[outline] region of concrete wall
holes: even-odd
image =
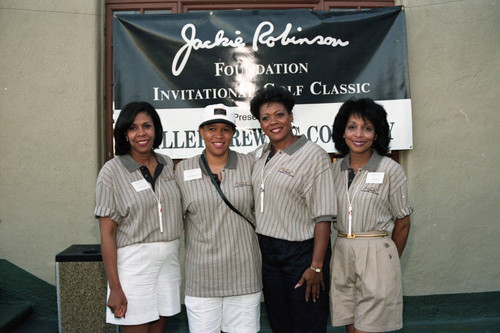
[[[405,294],[412,295],[488,291],[500,290],[500,248],[497,243],[500,232],[500,178],[497,165],[500,160],[500,114],[499,110],[500,44],[500,3],[494,0],[435,1],[424,0],[409,0],[402,3],[406,8],[408,48],[414,129],[414,150],[402,154],[402,164],[407,170],[415,212],[412,216],[413,223],[409,245],[403,259]]]
[[[405,294],[414,295],[492,291],[500,290],[500,247],[496,244],[500,231],[499,178],[496,165],[499,161],[500,117],[498,113],[500,65],[500,8],[497,0],[432,1],[428,0],[397,1],[406,8],[411,89],[414,115],[414,150],[401,153],[401,161],[409,177],[414,208],[412,232],[402,261]],[[95,182],[103,153],[103,5],[100,0],[28,0],[22,1],[0,0],[0,229],[0,256],[51,283],[55,283],[54,256],[72,244],[99,243],[99,231],[93,215]]]
[[[0,0],[0,207],[0,256],[55,285],[55,255],[73,244],[99,242],[99,229],[92,213],[95,199],[95,180],[100,164],[102,141],[101,121],[103,98],[103,37],[104,8],[101,0],[67,0],[63,1],[41,0],[16,1],[12,0]]]

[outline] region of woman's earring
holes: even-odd
[[[128,143],[129,139],[126,135],[126,140]]]

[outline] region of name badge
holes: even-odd
[[[144,179],[140,179],[142,180],[135,181],[131,183],[134,188],[137,191],[135,192],[140,192],[144,190],[150,189],[151,187],[149,183]]]
[[[200,168],[196,168],[196,169],[185,170],[184,173],[184,181],[188,181],[197,179],[201,179],[202,177],[201,169]]]
[[[377,184],[381,184],[383,183],[384,175],[386,173],[382,172],[369,172],[367,175],[366,183]]]

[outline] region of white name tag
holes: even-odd
[[[150,189],[151,187],[149,183],[144,179],[140,179],[142,180],[135,181],[131,183],[134,188],[137,191],[135,192],[140,192],[144,190]]]
[[[200,168],[196,168],[196,169],[185,170],[184,173],[184,181],[188,181],[197,179],[201,179],[202,177],[201,169]]]
[[[367,175],[366,183],[377,184],[381,184],[383,183],[384,175],[386,173],[382,172],[369,172]]]

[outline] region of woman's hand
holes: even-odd
[[[316,272],[309,268],[307,268],[302,275],[300,280],[294,288],[298,288],[302,286],[305,281],[306,285],[305,299],[307,303],[311,297],[314,303],[319,297],[321,290],[325,291],[325,285],[323,279],[323,274],[320,272]]]
[[[120,288],[116,288],[118,289],[111,289],[110,291],[110,295],[107,302],[107,305],[111,310],[114,314],[115,318],[121,318],[121,317],[125,318],[125,316],[127,309],[127,300],[125,295],[122,289]]]
[[[124,317],[127,310],[127,299],[121,287],[117,266],[117,247],[116,242],[117,224],[108,217],[98,217],[101,236],[101,248],[102,258],[107,277],[110,290],[110,295],[107,302],[107,305],[114,314],[116,318]]]
[[[325,255],[330,239],[330,221],[322,221],[316,223],[314,234],[314,245],[311,266],[317,268],[322,268]],[[306,290],[305,299],[307,303],[311,297],[314,303],[319,297],[321,290],[325,291],[325,285],[323,279],[323,272],[316,272],[308,267],[303,273],[301,278],[295,287],[298,288],[303,285],[304,281],[306,284]]]

